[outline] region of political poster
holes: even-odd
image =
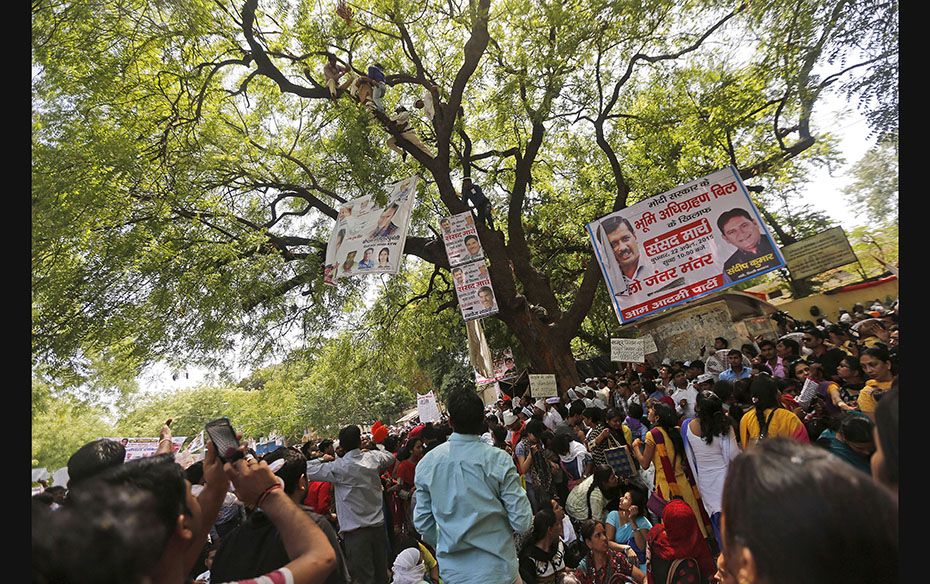
[[[474,224],[474,218],[469,211],[447,217],[443,217],[440,221],[440,226],[450,267],[454,267],[475,261],[484,259],[484,252]]]
[[[531,393],[534,398],[558,396],[558,392],[556,378],[555,374],[529,374],[529,384]]]
[[[417,411],[421,423],[434,422],[439,422],[441,418],[435,396],[431,390],[424,395],[417,394]]]
[[[517,372],[511,348],[507,348],[502,350],[492,350],[493,364],[493,377],[483,377],[476,370],[476,383],[480,385],[503,380],[509,380],[516,376]]]
[[[452,274],[456,292],[463,317],[466,321],[485,317],[498,312],[498,307],[496,297],[494,293],[487,265],[482,260],[452,268]]]
[[[781,248],[781,250],[793,279],[802,279],[857,261],[857,257],[853,251],[845,233],[842,227],[835,227]]]
[[[393,274],[399,272],[410,217],[415,199],[418,178],[414,176],[386,186],[388,192],[386,205],[377,205],[372,194],[348,201],[341,206],[326,252],[324,270],[324,283],[334,285],[334,281],[346,277],[374,274]]]
[[[587,229],[618,319],[623,324],[698,298],[784,266],[785,262],[735,169],[728,167],[589,223]]]
[[[139,438],[117,437],[106,438],[122,443],[125,449],[125,455],[124,462],[129,460],[151,456],[157,451],[160,438],[156,437],[152,438],[145,437]],[[186,436],[177,436],[171,438],[172,444],[172,452],[177,453],[186,439]]]
[[[611,361],[618,362],[629,362],[642,363],[645,361],[644,340],[641,338],[632,339],[622,338],[611,338]]]

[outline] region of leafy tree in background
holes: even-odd
[[[360,375],[369,361],[351,351],[360,344],[357,332],[345,331],[328,343],[320,333],[342,323],[345,309],[364,307],[361,282],[341,280],[338,289],[321,285],[323,251],[339,204],[415,172],[423,179],[405,252],[427,266],[429,285],[410,296],[448,310],[448,330],[461,330],[447,274],[443,245],[431,227],[439,216],[466,210],[458,195],[459,181],[468,176],[483,186],[495,205],[497,230],[478,225],[500,309],[496,317],[534,371],[555,373],[562,388],[578,383],[573,354],[601,336],[610,311],[583,226],[587,221],[730,163],[748,180],[759,180],[812,155],[820,137],[811,113],[824,93],[856,72],[886,68],[896,59],[896,28],[869,28],[897,18],[896,4],[801,1],[742,4],[731,10],[712,2],[635,4],[620,2],[533,3],[525,0],[415,3],[398,0],[354,2],[355,19],[347,22],[319,4],[297,1],[227,3],[180,0],[165,2],[33,2],[33,354],[51,376],[75,371],[76,382],[91,376],[92,354],[112,358],[128,373],[159,356],[178,355],[205,362],[242,341],[259,360],[295,335],[336,371],[315,371],[304,389],[332,407],[364,382],[377,412],[388,410],[411,381],[384,368],[375,380]],[[376,60],[387,67],[388,108],[431,92],[438,113],[416,127],[438,155],[432,159],[402,139],[384,114],[357,107],[346,94],[331,102],[319,71],[329,50],[358,74]],[[403,164],[382,145],[391,134],[411,158]],[[392,348],[372,337],[372,351]]]
[[[855,209],[865,214],[873,225],[897,224],[898,192],[898,147],[896,138],[890,137],[879,142],[867,151],[863,157],[853,165],[850,171],[854,179],[843,191]]]

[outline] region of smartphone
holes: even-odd
[[[244,457],[244,455],[239,449],[240,444],[235,432],[227,417],[222,417],[207,423],[205,427],[206,432],[216,447],[217,454],[221,461],[226,462],[233,462]]]

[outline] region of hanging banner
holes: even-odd
[[[620,338],[611,338],[611,361],[618,362],[627,362],[642,363],[645,361],[644,340],[641,338],[634,339]]]
[[[476,370],[476,384],[481,384],[490,383],[503,380],[509,380],[515,377],[518,373],[514,362],[512,351],[509,347],[502,350],[496,350],[492,351],[493,359],[493,377],[483,377]]]
[[[158,448],[160,438],[156,437],[152,438],[136,438],[118,437],[120,438],[109,437],[108,440],[113,440],[123,444],[125,449],[125,455],[124,462],[138,458],[142,458],[154,455]],[[186,436],[171,437],[172,445],[172,452],[177,453],[186,439]]]
[[[417,411],[421,423],[434,422],[439,422],[441,417],[435,397],[432,391],[424,395],[417,394]]]
[[[728,167],[589,223],[587,229],[619,320],[622,324],[686,302],[782,267],[785,263],[736,170]]]
[[[531,393],[534,398],[558,396],[558,392],[556,378],[555,374],[529,374],[529,382]]]
[[[380,207],[370,195],[351,200],[341,206],[326,252],[324,272],[324,283],[331,284],[336,280],[345,277],[372,274],[394,274],[399,271],[410,217],[415,199],[418,178],[414,176],[386,186],[388,203]]]
[[[461,312],[466,321],[488,316],[498,312],[497,300],[492,287],[488,268],[483,261],[479,261],[452,268],[452,274]]]
[[[454,267],[485,258],[483,249],[474,224],[474,218],[470,212],[465,212],[449,217],[443,217],[440,221],[440,226],[450,267]]]

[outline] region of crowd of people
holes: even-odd
[[[840,323],[781,321],[780,337],[731,348],[725,337],[713,340],[716,351],[727,351],[728,370],[713,376],[700,358],[625,365],[554,397],[533,399],[529,391],[485,405],[472,388],[450,390],[441,422],[342,428],[337,436],[281,447],[259,458],[242,446],[243,459],[223,463],[209,440],[204,460],[182,470],[170,453],[124,462],[125,450],[120,443],[100,438],[80,448],[68,461],[68,487],[33,497],[33,582],[255,582],[259,584],[293,582],[558,584],[704,582],[896,582],[898,578],[898,411],[897,308],[857,312]]]

